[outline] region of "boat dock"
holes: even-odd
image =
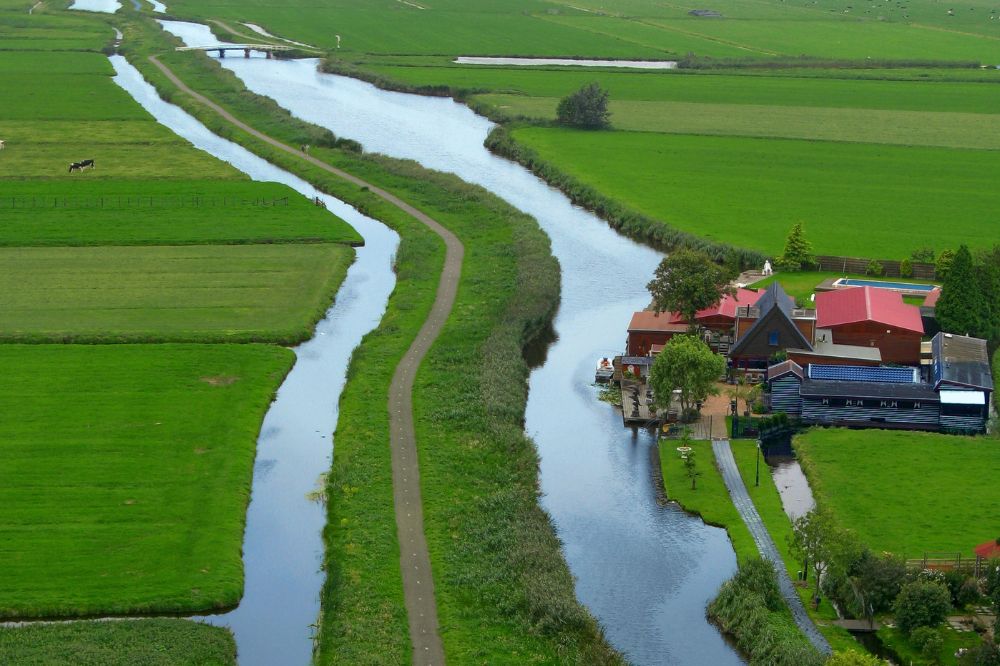
[[[623,378],[621,382],[622,406],[622,414],[625,425],[642,425],[657,419],[655,411],[650,404],[651,400],[647,396],[647,385],[643,382]]]

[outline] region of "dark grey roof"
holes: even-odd
[[[798,329],[792,318],[795,303],[784,291],[780,284],[775,280],[766,290],[753,307],[759,311],[759,317],[730,350],[730,355],[738,355],[744,348],[765,326],[764,322],[770,320],[771,316],[784,317],[798,339],[798,344],[794,343],[784,346],[784,348],[800,348],[812,351],[812,345]]]
[[[624,356],[620,358],[623,365],[637,365],[642,366],[649,365],[651,366],[654,360],[652,357],[646,356]]]
[[[795,362],[791,360],[786,361],[773,365],[768,368],[767,375],[769,381],[775,379],[779,378],[787,374],[794,374],[799,380],[803,380],[804,374],[803,369]]]
[[[937,387],[943,382],[992,391],[994,386],[990,368],[986,341],[982,339],[939,332],[932,340],[932,351],[934,363],[935,383]]]
[[[802,382],[800,389],[800,396],[825,397],[864,398],[917,400],[938,403],[939,397],[930,384],[896,384],[844,381],[813,380],[807,379]]]
[[[795,305],[794,301],[784,290],[780,283],[776,281],[768,286],[764,293],[758,300],[754,306],[759,309],[760,315],[761,319],[775,306],[779,307],[786,315],[790,319]]]

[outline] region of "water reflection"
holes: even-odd
[[[360,142],[367,150],[415,160],[429,168],[455,173],[465,180],[481,185],[536,218],[552,240],[553,251],[562,266],[562,304],[554,326],[558,336],[543,365],[532,372],[525,430],[536,440],[541,460],[542,503],[554,521],[581,599],[602,623],[611,642],[638,664],[740,664],[741,659],[705,617],[705,606],[720,584],[735,572],[735,556],[723,530],[707,526],[673,506],[658,505],[650,453],[656,442],[647,433],[624,430],[619,413],[596,399],[592,383],[595,360],[624,345],[625,328],[632,312],[649,303],[644,287],[662,255],[616,234],[601,220],[579,208],[518,165],[492,155],[482,145],[492,123],[450,100],[386,92],[354,79],[318,73],[315,60],[284,61],[232,58],[221,61],[255,92],[271,97],[297,116]],[[164,22],[165,27],[191,45],[207,45],[218,42],[204,26]]]

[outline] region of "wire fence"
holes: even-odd
[[[290,205],[288,197],[274,198],[250,198],[242,196],[159,195],[153,196],[132,195],[89,196],[27,195],[0,196],[0,210],[25,209],[137,209],[216,208],[281,207]]]

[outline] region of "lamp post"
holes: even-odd
[[[756,443],[757,445],[756,467],[755,476],[755,487],[759,487],[759,464],[761,449],[761,441],[759,438]]]
[[[732,417],[732,437],[735,438],[738,433],[738,406],[737,401],[735,398],[730,401],[730,406]]]

